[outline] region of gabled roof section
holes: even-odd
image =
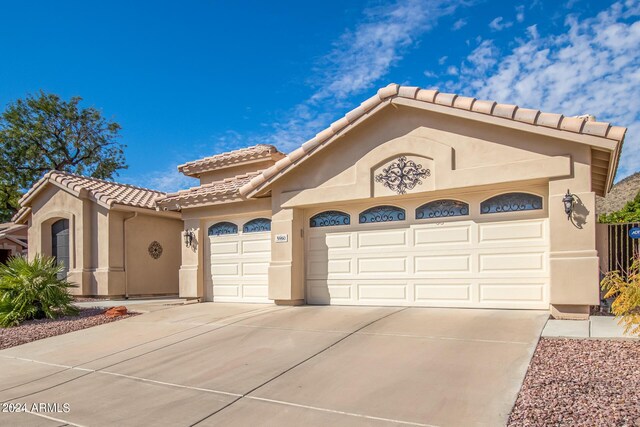
[[[622,143],[627,129],[594,120],[590,116],[566,117],[561,114],[548,113],[533,109],[520,108],[516,105],[500,104],[494,101],[480,100],[455,94],[392,84],[378,90],[377,94],[368,99],[324,130],[266,170],[241,187],[240,192],[242,196],[251,197],[264,190],[274,181],[305,160],[320,148],[324,147],[374,114],[388,104],[393,102],[398,104],[431,106],[432,109],[449,114],[470,117],[468,113],[479,116],[491,116],[506,125],[515,121],[532,127],[545,128],[563,132],[599,138],[613,142],[605,146],[616,146],[611,152],[611,166],[607,165],[608,173],[602,185],[604,191],[608,190],[612,184]]]
[[[285,157],[285,154],[277,150],[275,146],[264,144],[259,144],[250,147],[227,152],[186,163],[178,166],[178,171],[188,176],[197,177],[201,174],[215,170],[261,161],[272,160],[275,162]]]
[[[203,206],[240,200],[242,199],[239,193],[239,188],[247,183],[253,178],[263,171],[254,172],[240,175],[230,178],[205,184],[185,190],[168,194],[156,200],[158,207],[165,210],[179,210],[183,208]]]
[[[165,195],[165,193],[131,185],[118,183],[74,174],[66,172],[52,170],[30,188],[28,192],[24,194],[20,200],[21,208],[15,216],[13,220],[18,223],[22,222],[29,212],[32,200],[49,185],[54,185],[77,196],[84,196],[107,208],[117,205],[155,210],[155,200],[159,197]]]

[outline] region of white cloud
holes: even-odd
[[[459,30],[460,29],[466,25],[468,21],[466,20],[468,19],[460,18],[462,19],[458,19],[452,26],[452,30],[455,31]]]
[[[524,5],[520,5],[515,8],[516,10],[516,21],[520,23],[524,21],[525,17],[524,11],[525,7]]]
[[[448,57],[449,56],[443,56],[438,59],[438,64],[441,65],[442,65],[447,61]]]
[[[447,69],[447,74],[452,75],[458,75],[459,73],[459,69],[455,66],[449,66]]]
[[[433,28],[441,17],[453,13],[459,5],[469,3],[462,0],[451,1],[445,0],[399,0],[391,4],[364,10],[362,21],[342,34],[334,44],[333,49],[321,59],[310,80],[316,89],[310,98],[292,108],[283,122],[275,124],[272,132],[263,137],[253,138],[276,145],[282,150],[287,151],[294,149],[328,125],[346,109],[348,98],[373,88],[403,57],[406,51],[414,45],[420,36]]]
[[[539,35],[536,28],[528,27],[529,37],[504,55],[494,49],[489,51],[481,44],[461,66],[461,73],[457,82],[443,82],[443,87],[470,95],[552,112],[560,112],[566,115],[593,114],[600,121],[606,121],[629,128],[623,150],[618,177],[623,177],[639,169],[640,159],[640,48],[640,0],[629,0],[614,4],[594,17],[582,19],[571,16],[566,19],[567,32],[556,35]],[[482,71],[472,66],[474,60],[487,67]]]
[[[504,21],[504,18],[501,16],[494,18],[489,24],[489,26],[492,30],[496,31],[500,31],[513,25],[513,23],[509,21]]]

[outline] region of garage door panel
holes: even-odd
[[[267,276],[268,272],[269,262],[246,262],[242,264],[242,272],[243,276]]]
[[[209,236],[210,243],[209,260],[211,274],[207,279],[208,292],[209,298],[213,297],[213,301],[234,302],[269,302],[268,295],[268,269],[270,261],[271,239],[271,233],[261,232],[259,233],[252,233],[218,236]]]
[[[211,255],[239,255],[239,242],[235,241],[211,241]]]
[[[479,244],[497,244],[517,243],[519,242],[527,244],[545,244],[545,240],[546,233],[545,226],[546,222],[543,220],[534,220],[523,222],[511,222],[484,224],[478,224],[479,234]]]
[[[407,246],[407,234],[406,230],[391,230],[387,231],[380,231],[362,232],[357,234],[358,242],[358,248],[385,249],[392,247],[396,247],[400,246],[403,247]]]
[[[239,276],[240,269],[239,264],[235,263],[231,263],[227,264],[211,264],[211,274],[218,276]]]
[[[483,254],[479,255],[479,265],[481,273],[500,272],[533,272],[545,270],[545,254],[542,252],[537,252],[529,253],[525,252],[523,253],[501,253]]]
[[[406,273],[408,272],[407,267],[407,259],[404,257],[385,257],[383,258],[361,258],[357,259],[358,271],[359,274],[383,274],[390,275],[388,274]]]
[[[471,302],[472,291],[471,290],[472,285],[470,283],[442,284],[421,284],[419,283],[415,285],[415,300],[419,302],[426,302],[426,303],[439,301],[444,302],[449,301],[462,302],[464,301]]]
[[[322,243],[328,250],[345,249],[351,248],[352,234],[336,234],[332,235],[326,235],[326,241],[322,242]]]
[[[223,297],[240,297],[240,290],[238,285],[218,285],[214,287],[214,297],[218,296]]]
[[[376,284],[358,284],[358,298],[362,301],[402,301],[407,300],[407,283],[385,284],[380,283]]]
[[[406,305],[442,307],[548,309],[548,228],[546,219],[516,220],[502,219],[496,222],[452,221],[444,223],[407,223],[401,229],[396,222],[387,229],[380,229],[384,224],[366,225],[351,225],[348,232],[316,229],[309,229],[309,250],[307,260],[307,302],[314,304],[373,305]],[[325,251],[316,249],[324,246]]]
[[[540,302],[544,301],[546,283],[543,282],[539,283],[488,283],[480,284],[480,297],[481,301],[504,301],[519,302],[523,301],[532,302]]]
[[[418,247],[430,246],[436,249],[444,245],[454,245],[458,246],[466,244],[471,244],[471,235],[470,224],[465,226],[437,226],[413,229],[415,246]]]
[[[248,240],[242,242],[242,254],[263,254],[270,255],[271,245],[270,239],[262,239],[260,240]]]
[[[471,273],[471,255],[466,255],[422,256],[416,256],[414,263],[414,272],[418,274],[423,273],[458,273],[462,272]]]

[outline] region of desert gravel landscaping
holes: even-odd
[[[81,308],[78,316],[66,316],[55,319],[40,319],[27,321],[16,327],[4,328],[0,328],[0,349],[5,349],[45,338],[59,335],[131,317],[138,313],[129,313],[123,316],[109,318],[104,314],[105,310],[101,308]]]
[[[617,426],[640,427],[640,340],[604,340],[548,339],[542,338],[538,345],[509,421],[509,426]]]

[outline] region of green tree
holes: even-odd
[[[37,94],[30,95],[9,104],[0,117],[0,221],[6,221],[15,213],[18,207],[17,201],[23,192],[50,170],[58,170],[105,179],[112,179],[119,169],[125,169],[124,145],[118,142],[120,125],[103,117],[100,111],[92,107],[83,108],[78,105],[83,98],[73,97],[67,101],[54,94],[49,94],[41,91]]]
[[[626,203],[626,204],[621,210],[607,214],[600,215],[599,220],[600,223],[617,223],[640,222],[640,191],[634,199]]]

